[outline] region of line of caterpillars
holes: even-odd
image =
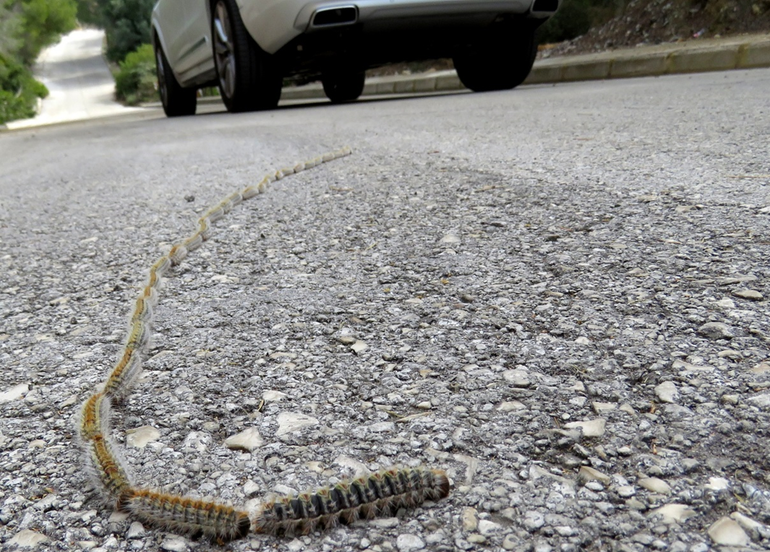
[[[78,432],[93,479],[108,501],[118,510],[126,513],[149,526],[194,537],[204,537],[220,543],[244,537],[250,532],[284,536],[302,534],[384,514],[395,513],[400,507],[414,507],[428,500],[438,500],[449,495],[450,483],[444,471],[420,468],[395,468],[382,470],[370,475],[340,482],[331,487],[270,500],[251,518],[248,512],[218,502],[158,492],[136,486],[111,436],[110,413],[112,407],[125,401],[141,372],[142,358],[149,345],[153,309],[157,304],[161,280],[169,270],[210,237],[212,223],[221,218],[240,202],[265,192],[270,183],[289,175],[350,154],[350,149],[344,148],[268,175],[260,182],[228,196],[200,216],[196,233],[174,246],[151,266],[144,288],[136,301],[129,325],[128,334],[118,361],[104,384],[83,403],[78,425]]]

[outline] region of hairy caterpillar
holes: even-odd
[[[126,348],[120,360],[109,376],[103,387],[103,392],[113,398],[117,402],[122,402],[141,373],[142,369],[142,364],[140,355],[136,350]]]
[[[109,418],[111,405],[124,400],[141,371],[142,357],[150,337],[153,312],[164,275],[211,236],[211,224],[222,217],[242,201],[265,191],[270,183],[289,175],[350,154],[350,150],[345,148],[267,175],[258,183],[231,194],[207,210],[197,221],[198,230],[181,242],[173,245],[167,255],[160,257],[150,268],[145,286],[136,301],[122,355],[100,390],[87,398],[82,407],[78,430],[94,478],[118,510],[126,512],[148,525],[193,536],[202,536],[221,542],[244,537],[251,531],[276,535],[306,534],[312,531],[396,511],[400,508],[417,506],[428,500],[436,500],[448,496],[450,484],[444,472],[437,470],[403,468],[383,470],[368,476],[340,482],[333,486],[291,497],[276,499],[264,505],[253,525],[247,512],[217,502],[135,488],[110,436]]]
[[[115,447],[111,440],[103,434],[100,433],[85,441],[85,445],[93,477],[100,486],[105,495],[111,499],[116,500],[125,491],[131,488],[131,483],[125,468],[115,452]]]
[[[81,438],[85,441],[91,439],[98,434],[104,433],[104,430],[109,428],[108,418],[109,414],[110,401],[104,392],[99,392],[90,396],[83,404],[78,429]]]
[[[393,468],[379,471],[370,475],[340,482],[331,487],[280,498],[264,504],[254,523],[254,532],[290,537],[299,534],[304,535],[319,529],[332,528],[340,523],[348,524],[360,519],[370,519],[378,515],[394,513],[400,508],[416,507],[427,500],[437,500],[448,496],[450,489],[449,481],[444,471],[419,468]]]
[[[202,536],[222,542],[245,537],[249,532],[251,523],[247,513],[216,502],[175,495],[160,493],[144,489],[131,489],[123,490],[118,499],[118,509],[134,516],[142,522],[160,529],[189,535],[194,538]]]

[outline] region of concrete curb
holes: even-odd
[[[740,36],[723,39],[709,39],[642,47],[594,54],[556,57],[537,61],[525,84],[543,84],[689,73],[770,67],[770,34]],[[461,90],[465,89],[453,70],[419,75],[382,77],[368,79],[362,96],[426,93]],[[303,86],[283,89],[282,100],[316,99],[325,98],[322,87],[318,82]]]

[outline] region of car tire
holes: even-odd
[[[325,94],[332,103],[342,103],[356,100],[363,92],[365,81],[365,72],[344,73],[330,73],[322,75],[322,83]]]
[[[156,64],[156,68],[159,93],[164,111],[167,117],[173,117],[194,115],[196,111],[197,101],[197,91],[194,87],[189,89],[181,87],[175,77],[157,36],[155,36],[153,42]]]
[[[521,84],[531,72],[537,52],[537,40],[533,29],[508,27],[506,32],[499,32],[452,59],[458,76],[463,85],[473,91],[480,92],[511,89]]]
[[[271,56],[261,49],[247,31],[241,18],[239,8],[234,0],[215,0],[212,5],[212,38],[216,70],[221,97],[229,112],[243,112],[276,108],[280,98],[282,82],[281,74]]]

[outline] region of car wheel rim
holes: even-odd
[[[216,7],[214,21],[214,31],[213,35],[216,64],[221,91],[226,97],[231,98],[234,92],[236,79],[235,68],[235,56],[229,15],[223,2],[218,2]]]
[[[161,53],[159,49],[156,52],[156,62],[158,79],[158,83],[161,101],[164,106],[167,105],[167,92],[166,77]]]

